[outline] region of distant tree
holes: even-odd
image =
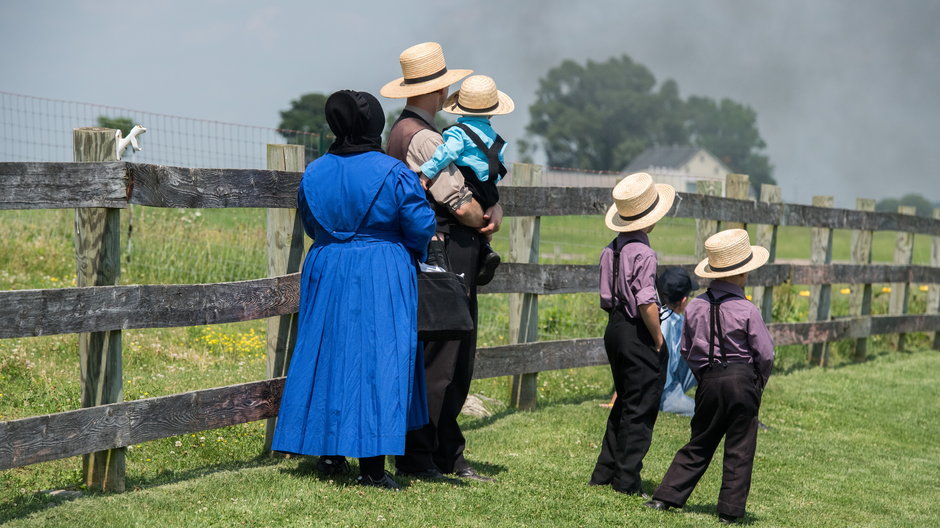
[[[101,115],[97,119],[97,123],[99,127],[106,128],[117,129],[122,131],[122,137],[127,137],[131,130],[135,125],[134,121],[130,118],[126,117],[110,117]]]
[[[878,201],[876,205],[876,211],[887,212],[898,212],[899,206],[911,206],[916,208],[916,213],[918,216],[931,217],[933,216],[934,205],[922,195],[915,193],[910,193],[899,199],[892,198],[888,198]]]
[[[761,183],[776,183],[772,176],[773,167],[762,151],[766,146],[756,127],[756,111],[726,98],[718,102],[706,97],[690,97],[687,102],[681,99],[676,81],[667,80],[658,85],[649,69],[625,55],[599,63],[588,60],[584,66],[568,59],[549,71],[539,82],[535,102],[530,107],[530,122],[526,130],[537,138],[525,152],[530,156],[536,142],[544,149],[548,164],[576,168],[602,170],[621,170],[641,152],[652,145],[693,145],[707,148],[734,171],[750,175],[752,184],[758,191]]]
[[[330,144],[325,137],[330,133],[325,114],[325,104],[328,96],[318,93],[308,93],[290,102],[291,107],[287,110],[280,111],[281,120],[278,126],[280,134],[284,137],[288,144],[295,144],[304,145],[307,161],[311,160],[320,154],[321,146],[325,148]]]
[[[530,133],[540,137],[549,165],[598,170],[619,170],[648,146],[658,144],[684,144],[688,141],[681,115],[682,102],[675,81],[666,81],[657,91],[655,76],[645,67],[624,55],[599,63],[588,60],[585,66],[569,60],[550,70],[539,82],[535,103],[530,106],[531,121],[527,128]]]
[[[773,167],[769,162],[768,157],[760,153],[766,146],[757,128],[756,121],[757,115],[753,109],[726,98],[718,102],[707,97],[689,96],[685,106],[686,119],[685,124],[691,144],[705,148],[717,157],[735,173],[749,174],[751,184],[758,196],[761,184],[776,184],[772,174]]]

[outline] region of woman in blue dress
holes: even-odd
[[[385,117],[377,98],[367,93],[344,90],[331,94],[326,103],[326,119],[336,138],[328,153],[307,166],[298,191],[298,205],[305,231],[315,240],[304,260],[301,279],[298,334],[284,390],[272,446],[275,451],[321,456],[321,460],[344,462],[343,456],[360,458],[359,484],[395,489],[399,487],[385,469],[385,455],[403,455],[406,431],[423,426],[428,420],[423,365],[417,338],[417,305],[416,260],[424,260],[427,245],[435,230],[435,219],[416,174],[399,161],[384,154],[380,146]]]

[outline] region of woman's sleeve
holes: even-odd
[[[416,173],[402,166],[396,185],[396,194],[400,205],[399,209],[400,223],[405,245],[421,262],[427,258],[427,246],[435,232],[436,224],[435,214],[427,200]]]
[[[427,178],[432,179],[438,175],[442,170],[457,159],[464,148],[464,142],[461,136],[452,129],[444,131],[443,135],[444,143],[437,147],[433,156],[426,162],[420,166],[419,170]]]
[[[316,221],[306,199],[302,181],[300,186],[299,186],[297,198],[298,206],[301,216],[301,220],[305,231],[310,238],[314,238],[315,229],[314,228]]]

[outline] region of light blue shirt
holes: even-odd
[[[428,179],[433,179],[450,163],[471,168],[479,180],[486,182],[489,178],[489,163],[485,153],[479,149],[463,130],[457,127],[453,127],[442,132],[444,143],[437,148],[432,158],[423,164],[419,169]],[[491,124],[488,116],[461,116],[456,122],[469,126],[483,141],[488,147],[492,147],[497,135]],[[498,155],[499,162],[504,162],[504,153],[506,147],[505,143]],[[502,178],[497,174],[497,183]]]
[[[672,312],[668,318],[660,324],[668,351],[668,362],[665,386],[661,397],[660,410],[687,416],[692,416],[694,412],[694,400],[685,394],[692,387],[697,383],[687,363],[680,353],[680,344],[684,319],[684,315]]]

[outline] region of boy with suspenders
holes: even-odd
[[[647,173],[636,173],[628,176],[616,185],[612,193],[615,202],[608,211],[605,220],[608,228],[620,234],[602,251],[600,261],[600,293],[601,307],[609,312],[609,320],[604,336],[604,343],[618,397],[611,408],[601,449],[588,485],[610,486],[616,491],[631,495],[644,495],[640,476],[642,461],[650,446],[665,378],[666,350],[661,330],[656,283],[657,254],[650,248],[648,234],[655,225],[671,208],[675,197],[675,190],[671,185],[655,184]]]
[[[691,421],[691,440],[678,451],[661,484],[646,506],[660,510],[683,507],[695,486],[706,470],[721,440],[725,439],[722,480],[717,507],[720,522],[727,524],[734,523],[745,514],[745,506],[750,487],[758,426],[758,413],[762,393],[773,367],[774,349],[770,335],[758,309],[746,299],[743,288],[749,273],[767,262],[769,254],[765,248],[751,245],[746,230],[732,229],[717,233],[705,241],[707,257],[695,269],[696,276],[713,279],[706,292],[691,301],[686,309],[681,351],[699,382],[695,397],[695,413]]]

